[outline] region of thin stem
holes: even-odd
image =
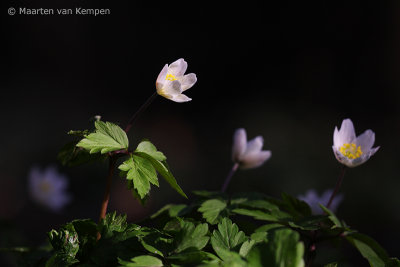
[[[327,207],[329,209],[332,202],[334,198],[338,192],[343,180],[346,169],[346,168],[343,164],[341,172],[339,176],[338,181],[337,180],[336,186],[328,202]]]
[[[107,207],[109,202],[110,197],[110,193],[112,181],[112,179],[115,167],[116,160],[115,157],[111,156],[109,160],[109,169],[107,178],[106,183],[106,187],[105,192],[102,203],[100,212],[99,221],[100,222],[103,218],[104,220],[107,211]]]
[[[134,122],[138,117],[153,101],[157,96],[158,95],[157,92],[154,92],[146,101],[134,114],[129,121],[125,129],[125,132],[129,132]]]
[[[233,175],[236,171],[238,169],[239,165],[238,163],[235,163],[232,168],[225,180],[225,181],[222,187],[221,192],[225,192],[230,182]]]

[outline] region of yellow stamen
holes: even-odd
[[[42,182],[39,187],[42,192],[44,193],[48,193],[50,190],[51,192],[52,186],[50,183],[47,182]]]
[[[357,145],[353,143],[349,144],[350,143],[344,143],[339,149],[340,152],[346,157],[350,159],[355,159],[361,157],[361,156],[363,153],[361,149],[361,146],[357,146]]]
[[[168,80],[172,81],[177,80],[176,76],[172,75],[173,74],[169,74],[166,76],[166,80]]]

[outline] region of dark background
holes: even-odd
[[[338,210],[338,215],[352,227],[371,236],[386,248],[391,256],[399,256],[400,186],[398,153],[400,149],[399,83],[400,5],[395,1],[350,1],[343,3],[332,1],[293,2],[277,1],[261,6],[244,3],[221,8],[206,3],[196,6],[183,6],[170,2],[143,8],[131,1],[35,1],[8,1],[1,7],[1,47],[0,112],[1,119],[0,202],[0,219],[16,226],[12,229],[21,236],[16,242],[13,237],[1,242],[6,245],[35,245],[44,243],[45,232],[75,218],[97,218],[104,189],[106,164],[95,164],[71,168],[61,167],[56,158],[58,151],[71,138],[65,133],[72,129],[90,128],[89,118],[99,114],[104,119],[124,126],[132,115],[155,90],[155,81],[163,66],[183,57],[189,63],[188,72],[195,72],[199,81],[186,93],[193,101],[179,104],[160,97],[142,114],[130,133],[132,147],[143,138],[148,138],[167,155],[169,164],[182,188],[193,198],[192,190],[219,190],[232,165],[231,158],[232,134],[236,128],[246,127],[249,139],[261,134],[265,141],[264,148],[272,151],[272,159],[260,168],[236,173],[229,188],[229,192],[258,191],[277,197],[283,191],[296,196],[314,187],[319,193],[334,186],[341,167],[332,154],[333,129],[345,118],[352,118],[358,135],[370,128],[376,133],[376,144],[382,147],[366,164],[348,171],[341,191],[345,199]],[[29,196],[26,177],[34,164],[43,167],[57,163],[59,170],[70,178],[69,190],[75,199],[61,214],[55,214],[36,205]],[[124,181],[115,176],[109,209],[128,214],[130,221],[137,221],[166,204],[185,201],[163,182],[154,190],[147,206],[142,208],[125,188]],[[53,15],[48,16],[8,15],[7,10],[10,6],[33,8],[109,8],[112,14],[103,16]],[[342,263],[355,264],[362,258],[350,247]]]

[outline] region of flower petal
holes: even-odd
[[[173,101],[181,103],[182,102],[187,102],[192,100],[192,99],[183,94],[178,94],[180,95],[174,95],[172,99],[170,100],[174,100]]]
[[[262,151],[258,153],[254,153],[248,154],[243,156],[240,163],[240,167],[243,169],[255,168],[260,166],[271,157],[271,151]]]
[[[244,128],[240,128],[235,131],[233,138],[232,157],[233,161],[236,162],[240,162],[240,159],[246,150],[247,143],[247,139],[246,132]]]
[[[373,131],[371,130],[366,130],[365,132],[356,138],[356,144],[357,146],[361,146],[361,149],[363,153],[368,153],[371,149],[375,141],[375,135]]]
[[[184,91],[190,88],[197,82],[197,78],[195,74],[193,73],[191,73],[186,75],[181,79],[181,83],[182,91]]]
[[[179,59],[169,65],[168,69],[168,73],[169,73],[175,76],[183,76],[187,68],[187,62],[182,58]]]
[[[181,94],[181,85],[179,81],[177,80],[172,81],[166,80],[162,89],[161,90],[159,89],[157,90],[158,94],[170,99],[173,98],[178,95]],[[170,96],[172,97],[167,97]]]
[[[356,139],[354,125],[350,119],[346,119],[344,120],[343,121],[341,127],[337,135],[337,142],[334,146],[339,147],[345,143],[351,143]]]
[[[161,71],[158,76],[156,82],[156,89],[158,90],[162,88],[166,80],[166,76],[168,71],[168,64],[166,64]]]
[[[263,144],[263,138],[262,136],[258,136],[248,142],[247,145],[246,151],[244,156],[248,154],[256,153],[260,151],[261,151]]]

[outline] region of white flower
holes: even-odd
[[[315,190],[312,189],[307,191],[305,195],[301,195],[297,198],[305,202],[310,206],[313,215],[314,214],[315,215],[324,213],[322,209],[320,208],[319,204],[326,206],[333,192],[333,190],[332,189],[326,190],[320,197]],[[335,212],[338,206],[342,201],[343,200],[343,196],[344,195],[340,194],[333,199],[329,209],[334,212]]]
[[[232,157],[234,162],[239,164],[240,167],[244,169],[255,168],[260,166],[267,160],[271,157],[271,151],[261,150],[263,145],[263,136],[258,136],[248,142],[247,141],[246,133],[245,129],[241,128],[235,131],[233,141]]]
[[[374,145],[375,137],[375,133],[371,130],[367,130],[356,138],[354,126],[350,119],[345,119],[342,123],[340,130],[335,127],[333,139],[333,149],[335,156],[339,162],[349,167],[355,167],[365,162],[373,155],[378,151],[379,147],[373,148],[371,147]]]
[[[48,208],[55,212],[59,211],[67,204],[71,201],[71,196],[65,192],[68,182],[66,176],[60,174],[54,166],[50,166],[42,171],[37,167],[33,167],[30,171],[28,179],[29,181],[29,188],[32,199],[39,204]]]
[[[156,89],[158,94],[166,98],[176,102],[186,102],[192,99],[181,93],[192,87],[196,83],[197,79],[196,74],[192,73],[185,75],[184,74],[187,68],[187,63],[182,57],[168,66],[168,64],[166,64],[158,76],[156,83]]]

